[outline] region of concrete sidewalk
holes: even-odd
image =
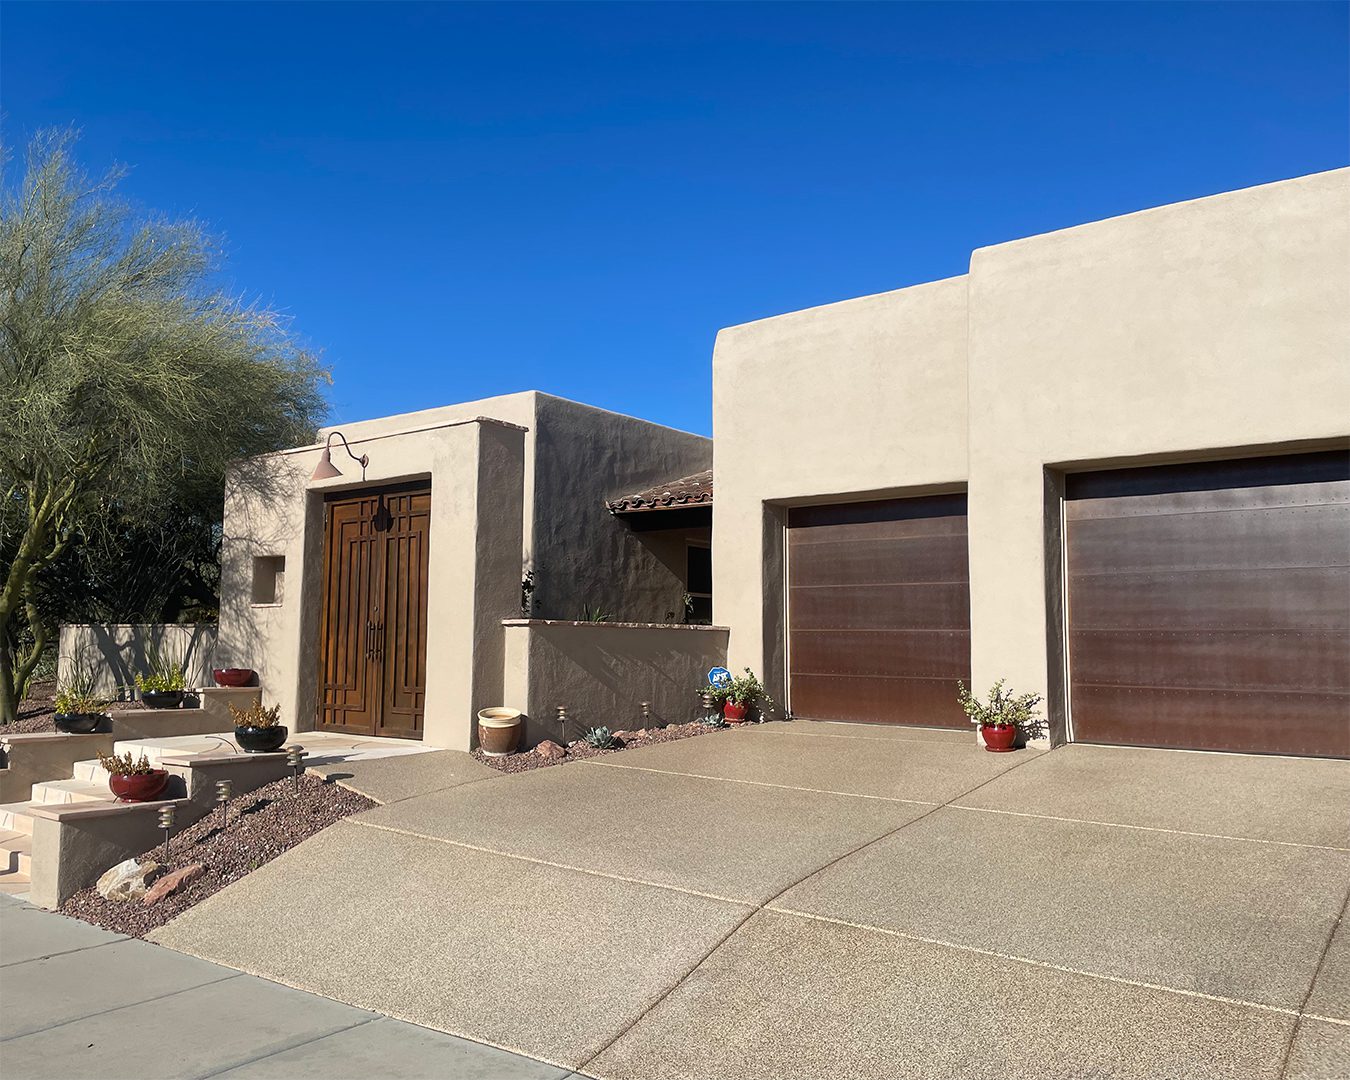
[[[367,1080],[374,1077],[425,1080],[562,1080],[568,1072],[515,1054],[387,1018],[94,927],[0,897],[0,1071],[7,1080],[138,1080],[228,1077],[232,1080]]]
[[[738,730],[485,782],[422,783],[424,792],[343,821],[198,906],[154,935],[164,944],[388,1015],[503,1047],[605,1080],[853,1079],[1152,1080],[1159,1077],[1326,1080],[1350,1078],[1350,931],[1342,923],[1350,880],[1350,763],[1085,747],[986,755],[966,733],[794,723]],[[275,932],[260,939],[249,928],[270,918]]]

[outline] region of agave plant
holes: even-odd
[[[589,745],[598,749],[612,749],[618,745],[618,741],[608,727],[600,726],[588,730],[583,737],[584,741]]]

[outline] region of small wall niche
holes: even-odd
[[[252,604],[257,605],[273,605],[282,603],[285,574],[285,556],[254,556],[253,561],[252,588]]]

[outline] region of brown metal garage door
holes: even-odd
[[[1325,756],[1350,756],[1350,455],[1328,453],[1073,475],[1065,483],[1071,713],[1074,738],[1090,742]]]
[[[956,701],[956,680],[970,681],[969,594],[965,495],[791,508],[788,521],[789,704],[793,713],[802,718],[950,727],[969,726]]]

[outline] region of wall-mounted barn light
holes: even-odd
[[[357,456],[351,450],[346,438],[338,431],[331,431],[320,459],[313,472],[311,479],[316,481],[338,477],[343,474],[332,464],[331,453],[331,443],[335,437],[340,439],[349,456],[360,464],[362,468],[362,479],[365,480],[365,471],[369,461],[368,455]]]

